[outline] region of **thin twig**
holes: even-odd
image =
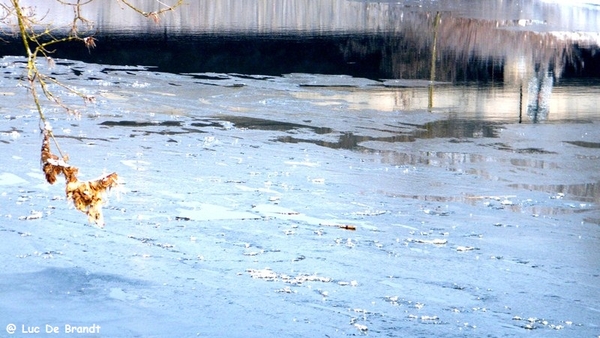
[[[117,1],[121,2],[131,9],[140,14],[146,17],[150,17],[161,14],[168,11],[172,11],[176,8],[182,5],[183,5],[183,0],[178,0],[176,4],[170,6],[162,2],[157,0],[158,3],[166,7],[154,12],[146,12],[140,9],[133,5],[127,0],[119,0]]]

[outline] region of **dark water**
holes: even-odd
[[[560,79],[600,77],[600,60],[596,38],[592,33],[598,29],[594,6],[565,6],[535,1],[515,1],[484,5],[474,1],[422,2],[352,2],[333,0],[315,4],[306,1],[222,2],[197,1],[185,5],[178,11],[164,15],[159,25],[113,4],[100,6],[94,2],[82,8],[95,25],[79,28],[97,39],[97,47],[89,50],[78,43],[58,48],[52,56],[105,64],[154,66],[159,71],[178,73],[198,73],[205,72],[278,75],[295,73],[342,74],[373,79],[420,79],[455,82],[510,83],[518,76],[549,72]],[[72,14],[67,7],[50,3],[34,4],[38,11],[51,10],[59,13],[59,18],[67,22]],[[0,55],[23,55],[19,41],[9,39],[10,43],[2,43]],[[138,6],[149,11],[154,6],[141,2]]]
[[[430,46],[419,47],[418,43],[399,35],[380,34],[340,35],[336,34],[318,35],[307,33],[280,35],[243,34],[233,35],[157,35],[149,34],[134,37],[128,34],[100,34],[98,47],[90,51],[77,44],[57,50],[53,57],[82,60],[86,62],[119,65],[144,65],[156,67],[157,71],[177,73],[201,73],[205,72],[278,75],[295,73],[342,74],[373,79],[400,79],[404,78],[429,79],[431,54]],[[510,80],[505,78],[508,67],[507,60],[494,56],[458,55],[454,49],[440,50],[441,57],[437,62],[436,80],[456,82],[502,83]],[[594,49],[571,44],[569,52],[577,57],[565,59],[559,71],[563,79],[578,78],[600,78],[600,58]],[[8,45],[3,45],[0,54],[5,55],[17,55],[23,52],[17,40]]]

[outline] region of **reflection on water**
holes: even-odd
[[[305,124],[301,124],[277,121],[259,118],[256,118],[244,116],[236,116],[233,115],[229,116],[219,116],[219,119],[232,123],[238,128],[245,129],[270,130],[271,131],[287,131],[301,129],[308,129],[318,134],[327,134],[333,132],[333,129],[326,127],[316,127]]]
[[[231,116],[219,116],[219,120],[224,120],[240,128],[289,132],[293,135],[278,136],[275,141],[287,143],[303,143],[312,144],[332,149],[344,149],[378,154],[380,162],[397,166],[418,166],[434,167],[476,176],[489,181],[501,181],[509,178],[496,174],[489,165],[495,166],[512,167],[516,171],[538,173],[544,170],[560,170],[565,166],[556,162],[536,157],[523,157],[518,155],[553,155],[557,153],[538,148],[515,148],[503,143],[490,143],[493,149],[504,151],[515,156],[501,157],[491,154],[449,151],[428,151],[406,152],[394,150],[374,150],[379,147],[372,148],[373,142],[394,143],[413,142],[419,139],[445,138],[450,143],[471,143],[470,139],[489,138],[497,138],[500,125],[476,120],[443,120],[427,123],[421,126],[411,125],[412,130],[390,136],[375,136],[361,135],[350,132],[341,133],[335,140],[297,136],[299,130],[308,129],[322,135],[336,132],[331,128],[316,128],[312,126],[245,117]],[[496,196],[454,195],[450,196],[432,195],[430,191],[424,191],[423,194],[406,195],[389,192],[381,193],[402,197],[427,201],[447,202],[458,201],[470,204],[487,203],[492,208],[499,208],[521,213],[526,212],[536,215],[553,215],[577,212],[582,205],[559,205],[555,207],[542,207],[530,200],[517,202],[503,203]],[[544,192],[559,199],[566,195],[572,200],[588,203],[600,204],[600,182],[571,184],[543,184],[515,183],[507,185],[516,190],[524,190]]]
[[[350,132],[344,132],[336,136],[333,129],[255,118],[234,116],[219,116],[218,118],[241,128],[276,131],[283,131],[291,135],[279,136],[274,140],[279,142],[312,144],[332,149],[342,149],[379,154],[379,162],[399,166],[418,166],[434,167],[476,176],[489,181],[510,181],[508,177],[498,175],[493,168],[497,166],[514,168],[513,172],[528,172],[536,175],[546,170],[561,171],[566,165],[539,156],[558,154],[555,152],[533,147],[523,148],[516,148],[504,143],[485,143],[489,147],[512,155],[505,157],[487,152],[425,151],[414,152],[393,150],[381,150],[377,143],[398,143],[413,142],[419,139],[430,139],[437,138],[448,139],[448,143],[472,143],[471,139],[496,138],[501,125],[477,120],[462,120],[456,119],[435,121],[421,125],[405,125],[413,129],[389,136],[376,136],[362,135]],[[507,186],[519,190],[524,190],[544,192],[559,199],[566,195],[572,200],[588,203],[600,204],[600,181],[591,183],[557,184],[512,183]],[[508,209],[514,212],[529,212],[535,215],[552,215],[577,212],[583,205],[560,205],[556,207],[539,207],[535,201],[530,200],[506,204],[488,202],[492,208]],[[495,197],[477,196],[436,196],[427,191],[420,195],[405,195],[389,192],[384,193],[421,200],[444,202],[459,201],[471,204],[480,203],[484,200],[493,200]],[[311,137],[299,137],[299,130],[311,130],[320,135],[334,134],[334,140]],[[538,155],[531,158],[525,155]]]
[[[600,39],[600,8],[578,4],[549,3],[530,0],[513,0],[497,2],[483,2],[463,0],[431,1],[411,0],[388,2],[329,0],[315,2],[308,0],[217,1],[197,0],[186,4],[182,9],[166,15],[160,25],[124,10],[117,2],[91,2],[83,7],[82,15],[96,22],[92,32],[98,40],[98,47],[90,51],[78,45],[58,50],[54,55],[96,63],[156,66],[159,71],[179,73],[206,73],[278,75],[294,73],[343,74],[377,80],[390,79],[437,81],[435,86],[419,89],[416,82],[406,90],[398,86],[389,91],[349,92],[342,99],[360,109],[379,105],[384,110],[428,109],[466,113],[463,118],[483,117],[524,122],[588,118],[597,114],[600,68],[600,53],[596,53]],[[36,6],[39,13],[58,13],[53,22],[66,25],[71,22],[72,9],[52,1],[32,1],[23,3]],[[1,49],[3,54],[23,54],[18,43],[14,41]],[[136,0],[135,4],[151,12],[161,6],[159,2]],[[475,85],[475,88],[437,86],[437,82]]]
[[[595,148],[600,149],[600,143],[595,142],[577,141],[567,141],[565,142],[571,144],[576,145],[581,147],[590,148]]]
[[[462,0],[446,0],[442,2],[429,0],[376,1],[364,0],[351,1],[341,0],[325,0],[317,2],[310,0],[227,0],[217,1],[197,0],[185,4],[181,10],[170,12],[161,18],[161,26],[157,27],[153,21],[134,15],[117,2],[103,2],[93,1],[82,8],[81,15],[95,23],[95,27],[101,31],[117,31],[142,32],[161,31],[166,27],[168,33],[197,33],[252,32],[278,34],[291,31],[316,32],[367,32],[398,31],[407,13],[449,13],[457,17],[498,22],[501,28],[508,27],[512,30],[528,31],[534,28],[539,31],[554,32],[600,32],[600,25],[597,21],[597,7],[575,4],[565,5],[527,0],[512,0],[489,2]],[[23,6],[35,6],[40,16],[51,11],[55,25],[69,25],[72,21],[72,7],[62,6],[53,1],[20,0]],[[155,11],[175,1],[165,1],[129,0],[129,2],[148,12]]]
[[[600,204],[600,182],[593,182],[595,183],[575,184],[562,184],[550,185],[528,184],[516,184],[510,186],[517,189],[523,189],[546,192],[554,194],[563,194],[582,202]],[[573,204],[573,208],[578,207]]]
[[[513,0],[498,2],[475,2],[466,0],[381,2],[334,0],[316,1],[307,0],[218,1],[196,0],[165,16],[160,25],[127,11],[117,2],[94,1],[82,7],[82,15],[96,23],[91,31],[98,39],[98,47],[90,53],[84,48],[70,48],[58,51],[57,55],[97,62],[154,65],[162,70],[180,72],[231,72],[251,74],[281,74],[295,72],[317,73],[321,72],[340,73],[379,78],[431,79],[432,72],[439,81],[459,81],[468,80],[519,83],[530,78],[540,67],[552,72],[557,78],[588,65],[600,38],[596,32],[600,31],[599,8],[546,3],[530,0]],[[54,24],[69,25],[72,20],[72,9],[52,1],[24,1],[24,5],[35,5],[39,14],[52,12]],[[160,2],[137,0],[131,2],[149,11],[159,9]]]
[[[373,136],[360,135],[350,132],[341,133],[336,141],[327,141],[320,139],[315,139],[303,138],[292,136],[279,136],[276,141],[288,143],[310,143],[333,149],[347,149],[352,150],[362,148],[361,143],[369,141],[387,142],[391,143],[400,142],[412,142],[418,139],[445,138],[461,139],[470,138],[490,138],[497,137],[497,125],[483,121],[463,120],[454,119],[452,120],[440,120],[427,123],[422,126],[412,126],[413,130],[389,136],[383,136],[379,137]],[[238,128],[278,131],[296,131],[300,129],[306,129],[314,131],[317,134],[325,134],[334,133],[333,129],[325,127],[317,127],[306,125],[242,116],[219,116],[218,118],[233,124]]]
[[[529,82],[528,88],[529,100],[527,107],[527,116],[535,123],[541,120],[546,120],[548,117],[550,106],[550,101],[553,83],[553,77],[551,72],[537,72],[537,74],[533,76]]]
[[[480,119],[491,121],[523,123],[530,122],[585,122],[599,119],[600,115],[596,107],[600,106],[600,86],[597,80],[580,80],[575,87],[564,81],[555,86],[551,78],[544,78],[541,89],[532,85],[530,91],[527,83],[516,85],[470,85],[464,86],[441,84],[428,88],[418,84],[392,88],[380,88],[372,86],[358,90],[334,88],[328,91],[299,91],[291,94],[297,98],[310,100],[313,105],[330,106],[333,110],[341,106],[349,110],[375,110],[387,112],[429,110],[440,112],[449,112],[457,119]],[[433,92],[433,107],[430,106],[430,88]]]
[[[458,201],[473,205],[484,203],[491,208],[506,209],[515,212],[527,212],[533,215],[547,215],[568,214],[584,211],[593,206],[600,204],[600,182],[557,184],[515,183],[507,184],[517,193],[521,191],[534,191],[548,194],[543,198],[555,200],[555,207],[540,206],[540,201],[527,199],[523,200],[510,199],[510,203],[502,202],[505,198],[499,196],[457,195],[453,194],[445,195],[436,195],[435,191],[426,190],[419,194],[406,195],[391,188],[387,193],[397,197],[404,197],[426,201],[449,202]],[[555,162],[533,158],[511,158],[505,159],[490,155],[456,152],[420,152],[414,153],[386,151],[380,151],[381,161],[392,165],[414,166],[419,165],[444,169],[459,174],[465,174],[474,175],[487,181],[506,181],[511,180],[505,175],[499,176],[493,168],[495,166],[502,166],[516,172],[523,171],[539,175],[545,171],[560,171],[563,166]],[[567,195],[570,201],[577,201],[580,203],[562,203],[562,198]]]

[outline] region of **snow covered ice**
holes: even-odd
[[[499,117],[484,121],[468,114],[456,120],[449,105],[427,110],[427,87],[388,88],[383,81],[302,74],[263,77],[234,74],[165,74],[141,67],[111,67],[57,59],[56,75],[97,97],[97,104],[84,106],[74,98],[69,103],[82,109],[81,118],[68,117],[58,109],[47,113],[61,144],[86,180],[115,170],[124,181],[119,191],[113,191],[104,210],[106,229],[96,228],[66,202],[61,184],[50,186],[45,182],[38,162],[41,139],[33,106],[12,76],[3,76],[0,133],[0,226],[2,265],[0,276],[0,325],[15,324],[17,337],[25,329],[52,325],[64,333],[66,326],[101,327],[95,336],[130,337],[238,336],[243,337],[286,336],[520,336],[529,331],[537,336],[592,336],[598,334],[598,241],[600,233],[598,154],[598,115],[564,123],[522,124]],[[410,110],[386,98],[410,93]],[[2,58],[3,69],[18,74],[15,57]],[[439,93],[469,90],[439,84]],[[71,69],[86,71],[75,77]]]

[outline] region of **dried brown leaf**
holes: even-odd
[[[62,174],[64,175],[68,182],[77,180],[76,175],[78,171],[78,168],[71,166],[66,163],[68,159],[65,155],[64,159],[61,159],[50,151],[50,131],[44,130],[43,134],[44,136],[41,151],[41,159],[43,171],[44,172],[48,183],[53,184],[56,182],[56,176]]]
[[[58,175],[64,175],[66,182],[66,195],[68,200],[72,201],[76,209],[88,215],[88,220],[95,223],[101,227],[104,227],[104,221],[102,213],[102,207],[105,201],[105,197],[106,191],[118,185],[118,175],[115,173],[105,175],[95,180],[85,181],[79,181],[77,178],[78,168],[67,164],[67,160],[66,156],[62,159],[50,152],[50,132],[44,129],[43,133],[44,137],[41,150],[41,158],[43,170],[47,181],[51,184],[55,183]]]
[[[118,175],[115,173],[111,173],[95,180],[87,181],[77,181],[68,182],[66,188],[66,194],[68,199],[72,201],[75,207],[79,210],[87,214],[90,222],[93,222],[102,227],[104,226],[104,222],[102,212],[102,206],[104,203],[106,190],[116,186],[118,183]]]
[[[56,176],[62,173],[62,168],[51,164],[47,162],[43,164],[43,171],[45,174],[46,179],[48,183],[53,184],[56,182]]]

